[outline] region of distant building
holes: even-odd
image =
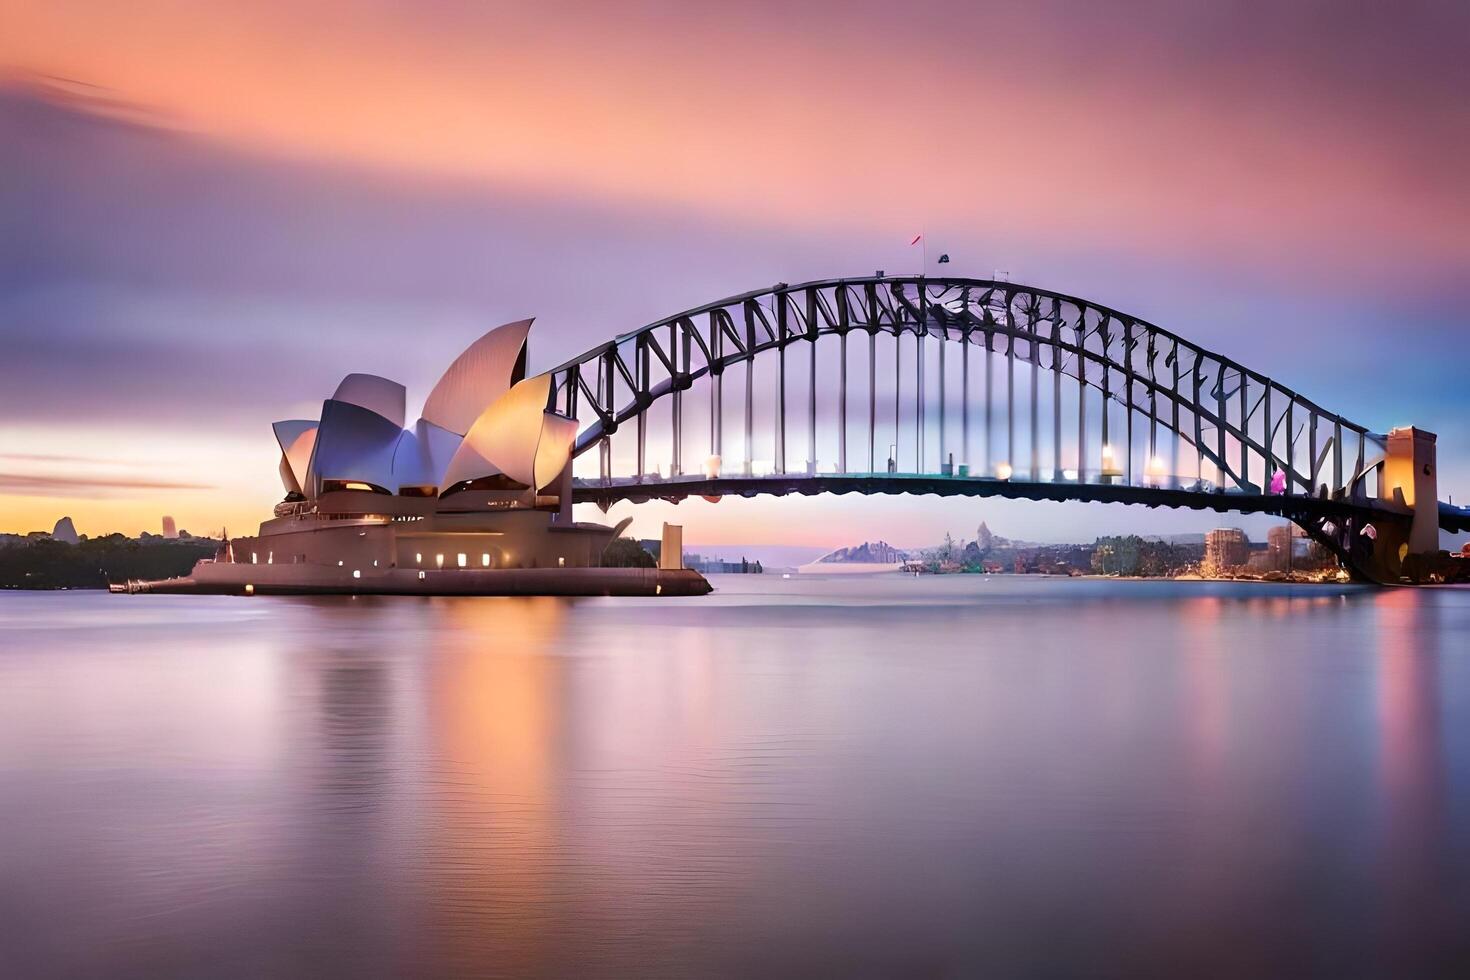
[[[764,570],[759,560],[752,562],[742,557],[739,561],[730,561],[715,557],[707,558],[697,553],[686,553],[684,559],[686,567],[704,574],[716,573],[727,574],[762,574]]]
[[[65,516],[56,522],[51,535],[52,539],[69,544],[79,544],[79,538],[72,520],[69,516]]]
[[[172,516],[166,515],[162,517],[162,536],[166,539],[177,539],[179,535],[175,520]]]
[[[1270,528],[1267,533],[1267,565],[1271,570],[1288,571],[1291,566],[1294,545],[1291,525],[1283,525]]]
[[[1249,541],[1244,531],[1238,528],[1218,528],[1206,534],[1204,566],[1207,571],[1213,572],[1245,566],[1249,560]]]

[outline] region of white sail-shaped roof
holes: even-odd
[[[578,430],[578,420],[547,411],[543,414],[541,438],[538,443],[534,466],[536,490],[541,490],[553,484],[571,460],[571,454]]]
[[[448,468],[442,484],[446,489],[462,482],[502,473],[514,480],[538,490],[554,481],[569,460],[577,422],[546,410],[552,385],[550,375],[543,374],[519,382],[480,415],[469,429]]]
[[[278,466],[278,475],[287,494],[302,494],[302,488],[291,469],[287,457],[282,453]]]
[[[373,412],[391,421],[400,430],[404,429],[406,417],[406,391],[403,385],[380,376],[365,374],[349,374],[342,380],[331,400],[349,403]]]
[[[422,414],[423,419],[449,432],[464,435],[487,408],[524,377],[527,337],[534,318],[529,318],[500,326],[490,331],[472,344],[453,362],[429,395]]]
[[[395,488],[393,469],[394,452],[403,433],[402,427],[391,419],[354,403],[331,399],[324,403],[305,490],[313,496],[321,492],[322,481],[347,481],[364,483],[391,491]]]
[[[462,440],[461,436],[443,429],[421,418],[414,429],[404,431],[395,451],[393,465],[394,484],[397,488],[412,487],[440,487],[445,472]]]
[[[319,423],[315,420],[287,420],[273,423],[272,429],[282,453],[282,466],[281,477],[289,492],[304,493],[310,461]]]

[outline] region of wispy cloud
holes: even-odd
[[[100,457],[68,454],[32,453],[14,453],[0,452],[0,460],[5,460],[22,463],[62,463],[85,464],[97,466],[121,466],[132,465],[125,461]]]
[[[108,87],[81,79],[35,71],[0,68],[0,86],[10,90],[30,93],[40,100],[59,106],[66,106],[95,120],[135,126],[157,133],[170,128],[168,116],[156,107],[124,98]]]
[[[101,497],[143,491],[199,491],[216,489],[213,485],[207,484],[144,478],[112,477],[80,477],[49,473],[14,473],[0,472],[0,492],[22,496],[71,498],[76,497]]]

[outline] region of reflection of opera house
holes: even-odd
[[[445,594],[683,594],[708,592],[708,584],[696,573],[679,569],[599,569],[602,551],[621,529],[571,521],[571,457],[577,422],[550,411],[550,375],[525,376],[529,319],[493,329],[463,352],[433,388],[414,427],[405,429],[405,387],[381,377],[349,374],[323,405],[320,420],[280,421],[273,426],[281,452],[279,471],[287,496],[254,537],[229,540],[214,560],[199,563],[188,578],[130,585],[130,591],[291,592],[359,592]]]

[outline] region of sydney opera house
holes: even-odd
[[[212,561],[199,562],[187,578],[126,584],[132,592],[499,594],[703,594],[710,588],[698,573],[682,569],[676,543],[667,569],[600,568],[601,553],[621,529],[571,520],[571,462],[577,421],[549,411],[550,375],[525,376],[530,318],[492,329],[461,354],[432,389],[415,424],[406,428],[406,389],[394,381],[371,375],[349,374],[323,404],[319,419],[275,422],[285,497],[255,536],[229,540]]]

